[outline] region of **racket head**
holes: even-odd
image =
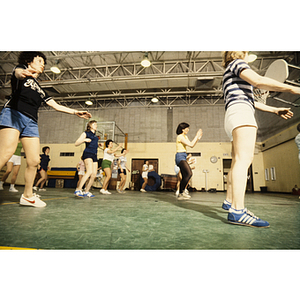
[[[272,63],[268,68],[264,76],[278,81],[282,83],[284,83],[287,78],[288,78],[289,74],[288,65],[286,61],[282,59],[278,59],[273,62]]]

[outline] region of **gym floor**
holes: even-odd
[[[286,194],[266,193],[260,193],[246,194],[246,207],[256,215],[270,223],[270,228],[255,228],[232,225],[227,222],[227,212],[220,208],[225,197],[225,192],[210,193],[202,192],[191,193],[192,198],[187,201],[178,201],[175,197],[173,192],[151,192],[143,193],[135,191],[128,191],[124,194],[119,194],[113,190],[111,195],[102,195],[96,188],[93,192],[96,198],[77,198],[73,195],[74,189],[65,189],[49,188],[44,192],[40,192],[41,197],[48,205],[44,208],[23,207],[19,205],[19,200],[23,187],[18,185],[19,193],[9,193],[6,185],[5,190],[0,192],[0,249],[93,249],[106,250],[119,249],[138,250],[147,249],[156,250],[189,249],[193,250],[254,249],[300,249],[300,201],[298,196]]]

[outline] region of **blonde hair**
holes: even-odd
[[[243,59],[248,51],[224,51],[222,54],[222,60],[223,58],[222,65],[225,69],[226,68],[230,62],[236,59]]]
[[[91,126],[93,123],[97,123],[97,121],[96,120],[92,120],[87,123],[86,131],[90,131],[91,130]]]

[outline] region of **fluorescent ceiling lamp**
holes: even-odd
[[[157,103],[159,101],[157,97],[155,96],[150,100],[154,103]]]
[[[255,61],[257,59],[257,55],[253,54],[249,54],[248,58],[248,62],[250,63]]]
[[[86,103],[84,104],[89,105],[93,105],[93,102],[89,100],[88,100],[84,102]]]
[[[53,73],[57,74],[61,73],[60,69],[55,65],[50,68],[50,69]]]

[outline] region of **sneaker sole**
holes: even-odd
[[[44,203],[41,205],[36,205],[36,203],[32,203],[25,200],[21,200],[19,204],[23,206],[29,206],[33,207],[42,208],[46,206],[46,203]]]
[[[74,194],[75,196],[81,198],[85,198],[83,197],[85,196],[81,195]]]
[[[262,228],[266,228],[270,227],[270,225],[264,226],[257,226],[250,224],[238,222],[230,221],[228,220],[229,223],[235,225],[245,226],[249,227]]]

